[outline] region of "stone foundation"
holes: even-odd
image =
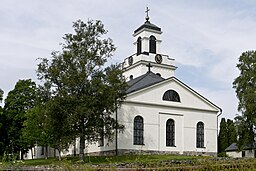
[[[208,156],[217,157],[217,152],[199,152],[189,151],[185,151],[184,150],[183,155],[190,156]]]
[[[185,151],[182,153],[177,152],[173,151],[159,151],[145,150],[141,150],[123,149],[118,149],[118,155],[130,155],[135,154],[135,155],[139,154],[143,155],[152,154],[172,154],[177,155],[194,156],[211,156],[216,157],[217,155],[217,153],[213,152],[199,152],[189,151]],[[89,155],[94,156],[111,156],[116,155],[116,151],[115,150],[111,150],[109,151],[104,151],[88,153]]]

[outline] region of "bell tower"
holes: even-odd
[[[152,72],[159,75],[165,79],[174,76],[174,72],[176,68],[174,64],[174,59],[169,58],[169,56],[161,53],[160,49],[162,41],[161,36],[162,32],[160,28],[150,22],[148,13],[149,11],[148,6],[146,10],[146,15],[144,24],[134,31],[133,38],[134,36],[134,43],[135,54],[125,58],[122,66],[124,70],[124,75],[128,80],[142,75],[146,73],[148,69],[147,65],[150,63],[152,67]]]
[[[151,23],[150,23],[148,14],[149,10],[148,7],[146,11],[146,16],[145,18],[146,20],[144,24],[137,29],[135,30],[133,35],[135,40],[134,44],[136,49],[137,55],[144,54],[152,53],[155,54],[160,51],[160,43],[161,45],[160,35],[162,34],[161,29],[155,25]]]

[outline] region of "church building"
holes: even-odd
[[[117,121],[125,126],[125,131],[122,133],[118,133],[116,141],[107,145],[102,146],[99,148],[88,148],[88,152],[118,151],[119,154],[135,152],[150,153],[169,153],[189,155],[217,155],[217,116],[221,113],[221,109],[174,76],[177,68],[175,65],[175,60],[160,51],[160,47],[162,42],[161,37],[162,32],[161,28],[151,23],[147,12],[146,22],[133,32],[135,50],[134,54],[124,59],[122,66],[124,71],[124,75],[127,79],[129,87],[127,90],[127,96],[117,113]]]
[[[167,153],[189,155],[208,155],[217,156],[217,116],[221,114],[221,109],[174,76],[177,68],[175,65],[175,60],[160,51],[162,42],[161,37],[162,32],[161,28],[151,23],[147,14],[145,22],[133,32],[135,53],[123,60],[122,67],[129,86],[126,99],[122,102],[121,106],[114,115],[120,124],[125,126],[124,132],[117,131],[114,142],[107,142],[107,140],[101,142],[93,145],[89,144],[84,153],[97,154],[106,154],[151,153]],[[63,152],[63,155],[79,154],[79,139],[76,144],[76,148],[72,147],[67,151]],[[40,154],[44,154],[43,150]],[[36,157],[40,158],[40,155]]]

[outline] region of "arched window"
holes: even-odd
[[[142,52],[141,48],[142,44],[141,43],[141,38],[140,36],[137,40],[137,55],[141,54],[141,50]]]
[[[150,36],[149,45],[149,52],[152,53],[156,53],[156,38],[154,36]]]
[[[162,99],[166,101],[169,101],[180,102],[180,98],[178,93],[176,91],[172,90],[167,90],[164,94]]]
[[[203,148],[204,146],[204,124],[203,122],[199,122],[197,123],[196,136],[196,147],[199,148]]]
[[[166,146],[175,146],[175,124],[173,119],[168,119],[166,123]]]
[[[142,145],[144,144],[143,140],[144,140],[143,136],[144,132],[144,127],[143,118],[140,116],[136,116],[134,119],[134,145]]]

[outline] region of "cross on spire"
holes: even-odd
[[[151,72],[151,67],[152,67],[151,63],[149,63],[146,65],[148,68],[148,72]]]
[[[146,15],[145,19],[147,20],[145,21],[149,21],[149,15],[148,14],[150,10],[147,6],[146,8],[146,12],[145,10]]]

